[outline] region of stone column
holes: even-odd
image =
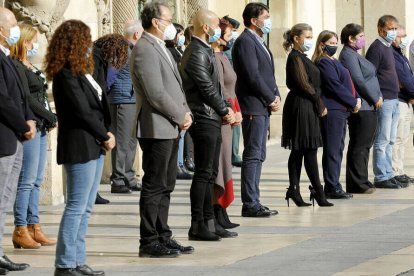
[[[138,19],[138,1],[134,0],[124,0],[122,1],[113,1],[112,13],[113,19],[113,29],[115,33],[119,33],[122,34],[123,32],[124,24],[127,20],[134,19]]]

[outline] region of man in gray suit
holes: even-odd
[[[171,238],[172,234],[167,222],[170,202],[170,194],[174,190],[176,178],[179,131],[188,129],[192,123],[192,117],[185,98],[179,73],[170,52],[166,49],[164,40],[171,40],[175,38],[176,31],[172,23],[172,14],[168,6],[159,2],[152,2],[145,6],[141,14],[142,25],[145,31],[133,50],[130,58],[131,76],[136,93],[138,117],[137,130],[137,137],[143,153],[143,165],[144,175],[142,181],[142,189],[140,197],[140,242],[139,257],[175,257],[182,253],[186,254],[194,252],[194,248],[190,246],[184,247]]]

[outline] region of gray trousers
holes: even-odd
[[[117,186],[121,186],[125,185],[130,187],[136,185],[138,182],[134,168],[134,164],[137,145],[137,139],[135,134],[136,122],[136,104],[119,104],[117,105],[111,105],[110,108],[111,118],[114,134],[116,138],[116,147],[111,151],[112,163],[112,173],[110,177],[112,185]]]
[[[17,149],[15,154],[10,156],[0,157],[0,175],[1,179],[0,184],[0,256],[4,256],[2,241],[7,211],[11,210],[15,200],[17,188],[18,180],[20,173],[22,165],[23,153],[23,148],[21,142],[17,141]]]

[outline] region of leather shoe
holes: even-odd
[[[84,264],[84,265],[76,267],[76,271],[81,273],[83,275],[98,275],[102,276],[105,275],[104,271],[93,270],[93,269],[88,266],[89,265]]]
[[[190,246],[183,246],[175,240],[173,239],[168,239],[164,244],[165,247],[171,250],[177,250],[181,253],[184,254],[190,254],[194,252],[194,247]]]
[[[242,217],[267,217],[271,216],[271,212],[270,211],[263,208],[253,209],[255,208],[244,208],[243,206],[242,211]]]
[[[241,160],[239,161],[232,162],[232,165],[235,167],[241,167],[242,165],[242,161]]]
[[[395,176],[393,179],[397,180],[398,182],[405,183],[409,183],[410,181],[411,180],[404,175],[398,175],[400,176]]]
[[[161,258],[172,258],[177,257],[181,254],[179,250],[171,249],[168,248],[159,242],[157,241],[150,244],[145,245],[141,245],[139,249],[139,257]]]
[[[110,203],[110,201],[106,199],[101,197],[99,193],[97,193],[97,198],[96,196],[95,204],[106,204]]]
[[[142,185],[140,183],[136,183],[138,184],[129,187],[130,190],[133,191],[141,191],[142,189]]]
[[[0,275],[4,275],[8,274],[9,271],[6,269],[0,268]]]
[[[337,189],[339,190],[331,191],[325,191],[326,198],[335,199],[349,199],[353,197],[353,195],[342,190],[343,189]]]
[[[373,187],[367,189],[362,193],[365,194],[371,194],[375,192],[377,190]]]
[[[394,177],[389,180],[389,181],[394,184],[398,185],[402,188],[407,188],[409,186],[409,182],[404,179],[402,180],[404,181],[400,181],[396,178],[398,177]]]
[[[177,169],[177,174],[176,179],[184,179],[188,180],[193,178],[193,175],[188,172],[183,166],[178,166]]]
[[[405,174],[402,176],[405,176],[407,180],[411,183],[414,183],[414,178],[409,177],[409,176]]]
[[[111,185],[111,193],[125,194],[130,193],[131,193],[131,192],[130,188],[124,185]]]
[[[5,254],[4,256],[0,257],[0,268],[2,268],[9,271],[20,271],[24,270],[29,267],[30,267],[30,265],[25,263],[15,263],[10,260]]]
[[[54,274],[54,276],[80,276],[84,275],[75,268],[56,268]]]
[[[393,183],[389,180],[385,180],[383,181],[375,182],[374,184],[376,188],[393,189],[397,189],[401,188],[401,186],[397,184]]]
[[[184,163],[187,170],[193,172],[195,171],[195,164],[192,158],[190,157],[186,157]]]
[[[277,215],[278,213],[278,211],[276,210],[272,210],[268,207],[263,205],[261,205],[261,209],[262,208],[270,212],[272,216],[273,215]]]

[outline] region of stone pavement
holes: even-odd
[[[242,224],[236,230],[240,236],[233,239],[225,239],[220,242],[188,242],[187,236],[190,220],[189,191],[190,181],[178,181],[172,200],[169,223],[177,240],[184,244],[191,244],[197,249],[193,255],[183,255],[175,259],[150,259],[138,257],[139,235],[139,220],[138,211],[139,191],[128,195],[111,195],[109,185],[101,185],[101,195],[111,200],[111,204],[96,206],[91,218],[87,238],[88,264],[96,269],[104,269],[107,275],[309,275],[321,276],[326,275],[344,276],[357,275],[414,275],[414,185],[406,189],[394,190],[378,190],[372,195],[356,195],[350,200],[332,200],[336,206],[329,208],[312,207],[298,208],[293,204],[288,208],[284,199],[286,189],[288,185],[287,162],[289,151],[282,149],[277,143],[269,146],[261,183],[262,203],[279,211],[279,215],[269,218],[240,218],[241,205],[240,198],[240,169],[234,169],[236,199],[228,210],[232,221]],[[4,240],[5,252],[12,260],[29,262],[33,267],[24,272],[13,272],[8,275],[53,275],[53,268],[55,247],[43,247],[38,250],[21,250],[13,248],[11,238],[13,227],[13,219],[11,213],[8,217]],[[60,219],[64,206],[42,206],[40,217],[45,231],[52,236],[56,236]],[[410,175],[414,177],[414,153],[413,148],[410,143],[407,148],[406,169]],[[309,182],[304,171],[301,186],[304,199],[309,199]],[[344,169],[341,180],[344,184]]]

